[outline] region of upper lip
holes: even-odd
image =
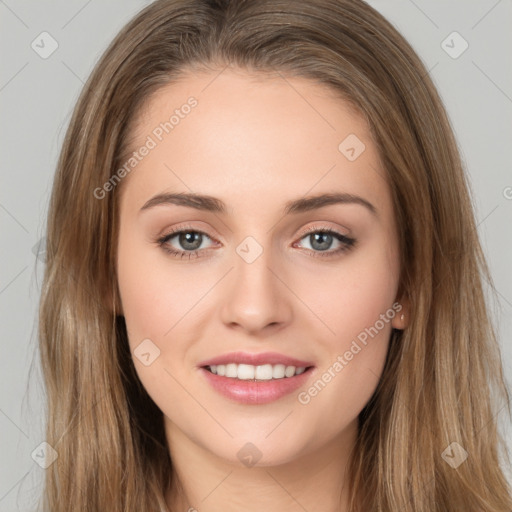
[[[231,352],[200,362],[198,366],[202,367],[214,365],[219,365],[232,363],[239,364],[247,364],[257,366],[267,364],[275,365],[282,364],[286,366],[305,367],[313,366],[313,363],[301,360],[274,352],[267,352],[254,354],[243,352]]]

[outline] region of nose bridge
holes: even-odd
[[[275,267],[279,267],[270,244],[269,237],[265,238],[264,245],[252,236],[248,236],[236,247],[233,262],[234,268],[231,273],[231,281],[230,288],[222,309],[222,319],[224,323],[232,325],[237,324],[247,330],[256,331],[270,324],[280,324],[288,321],[291,314],[290,307],[284,285],[275,275]]]

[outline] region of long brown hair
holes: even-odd
[[[43,505],[46,512],[95,511],[123,512],[167,510],[163,496],[173,479],[172,463],[164,434],[162,414],[141,386],[131,359],[123,316],[116,315],[117,291],[115,257],[118,220],[118,187],[99,198],[93,192],[110,180],[123,163],[121,157],[129,149],[132,125],[143,104],[162,86],[173,83],[190,67],[220,72],[227,65],[251,72],[303,77],[327,86],[355,107],[367,120],[389,182],[398,226],[401,260],[400,293],[410,301],[411,324],[403,331],[393,331],[385,369],[374,396],[360,414],[358,440],[349,471],[353,511],[512,511],[512,499],[499,462],[507,451],[496,425],[497,406],[509,402],[499,351],[482,288],[494,289],[478,238],[469,188],[446,112],[425,67],[407,42],[378,12],[360,0],[158,0],[145,8],[121,30],[94,68],[75,107],[58,163],[48,216],[46,268],[41,298],[39,326],[41,357],[48,400],[46,441],[58,452],[58,458],[46,471]],[[446,461],[454,449],[466,451],[467,459],[455,469]]]

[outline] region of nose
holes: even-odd
[[[275,262],[271,262],[270,251],[265,251],[255,260],[249,263],[235,252],[234,259],[234,269],[230,272],[229,281],[224,291],[225,293],[220,312],[223,323],[230,328],[241,330],[253,335],[264,332],[274,332],[281,329],[290,323],[293,315],[292,302],[293,294],[287,286],[285,277]]]

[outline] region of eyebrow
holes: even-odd
[[[374,205],[367,200],[356,195],[345,193],[327,193],[313,196],[305,197],[290,201],[285,204],[283,212],[285,215],[290,214],[297,214],[317,209],[334,204],[358,204],[369,210],[374,216],[378,216],[377,210]],[[221,200],[212,196],[189,193],[163,193],[155,196],[150,199],[142,206],[141,211],[146,210],[161,205],[171,204],[193,208],[199,210],[223,214],[227,213],[227,208],[225,203]]]

